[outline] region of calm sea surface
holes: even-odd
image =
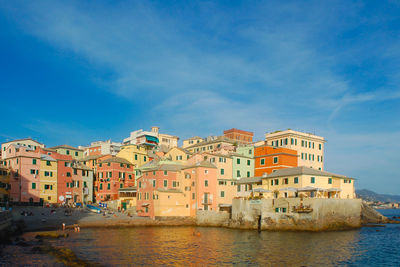
[[[383,227],[365,227],[358,230],[314,233],[292,232],[266,232],[248,231],[219,228],[183,227],[148,227],[117,229],[84,229],[79,233],[73,233],[69,238],[52,241],[54,246],[64,246],[72,249],[80,258],[108,266],[145,265],[149,266],[162,265],[172,265],[176,266],[187,265],[195,266],[216,265],[224,266],[233,265],[244,266],[248,265],[255,266],[400,266],[400,224]],[[3,255],[0,262],[5,265],[17,265],[29,262],[36,265],[56,264],[46,255],[22,255],[15,249],[15,255]],[[400,210],[383,210],[382,213],[389,216],[400,216]],[[200,236],[192,234],[199,231]]]

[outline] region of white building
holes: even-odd
[[[319,136],[309,133],[305,133],[288,129],[284,131],[277,131],[270,133],[265,133],[265,143],[268,145],[287,148],[295,150],[298,152],[298,166],[303,166],[312,168],[320,170],[324,170],[324,145],[326,141],[323,137]]]
[[[179,137],[167,134],[165,134],[159,133],[159,127],[155,126],[151,128],[151,131],[145,131],[142,129],[131,132],[129,137],[124,139],[123,142],[125,144],[148,145],[146,146],[163,146],[167,148],[168,149],[179,146],[178,145],[178,143]]]
[[[79,146],[79,149],[83,149],[84,151],[84,156],[86,157],[92,155],[108,155],[106,154],[116,155],[121,149],[122,143],[117,142],[113,142],[110,140],[106,140],[108,141],[100,141],[92,142],[89,147]]]

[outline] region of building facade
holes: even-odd
[[[8,154],[9,153],[7,149],[10,145],[15,145],[23,147],[27,147],[28,150],[34,150],[37,148],[43,148],[46,146],[45,145],[34,140],[30,138],[26,138],[24,139],[19,139],[3,143],[2,142],[1,149],[2,154],[1,152],[2,159],[9,157]]]
[[[288,129],[290,130],[278,131],[266,134],[265,137],[266,144],[271,146],[292,149],[297,151],[299,156],[298,162],[298,166],[303,166],[313,168],[319,170],[324,170],[324,146],[326,141],[323,137],[319,136],[309,133],[305,133]]]
[[[298,167],[298,156],[296,150],[278,147],[274,147],[267,145],[263,145],[265,146],[255,147],[254,152],[254,161],[255,167],[254,176],[258,177],[273,173],[275,171],[283,168]]]
[[[135,178],[133,169],[133,165],[125,159],[117,157],[111,157],[98,163],[97,168],[96,178],[95,185],[95,194],[96,202],[103,201],[114,200],[118,199],[118,191],[120,188],[129,187],[135,186]]]
[[[229,138],[229,139],[233,140],[239,144],[248,144],[253,142],[253,138],[254,134],[253,132],[245,131],[233,128],[232,129],[226,130],[223,132],[225,137]]]

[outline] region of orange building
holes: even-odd
[[[271,174],[275,170],[292,167],[298,167],[298,155],[296,150],[278,147],[274,147],[266,145],[262,145],[264,146],[255,147],[254,153],[255,159],[255,171],[254,173],[255,177],[259,177],[265,174]]]
[[[252,143],[254,134],[253,132],[245,131],[233,128],[232,129],[226,130],[224,132],[224,136],[233,140],[239,143],[243,144]]]

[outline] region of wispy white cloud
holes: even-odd
[[[23,31],[65,53],[71,53],[84,59],[96,70],[106,70],[111,74],[105,78],[92,73],[94,82],[101,88],[130,101],[132,105],[147,103],[147,108],[127,115],[159,125],[165,129],[184,138],[193,135],[220,134],[226,127],[236,127],[255,131],[257,137],[261,139],[266,131],[289,128],[311,131],[325,135],[330,140],[327,146],[340,147],[344,150],[333,149],[329,152],[335,169],[352,172],[350,163],[357,160],[347,157],[342,161],[341,154],[357,156],[369,144],[375,144],[374,149],[369,150],[372,159],[378,159],[380,149],[393,152],[389,147],[378,147],[380,138],[393,140],[393,133],[382,132],[370,127],[376,136],[369,135],[355,130],[347,137],[338,133],[339,129],[348,133],[348,129],[341,126],[339,118],[351,121],[353,114],[345,110],[349,106],[361,107],[367,104],[379,106],[388,101],[398,101],[400,97],[398,83],[400,79],[398,45],[390,34],[370,28],[393,19],[389,16],[379,16],[367,17],[362,14],[364,3],[347,1],[343,4],[317,1],[302,3],[287,1],[245,4],[237,9],[212,2],[188,3],[171,8],[160,7],[163,3],[151,2],[123,2],[108,4],[101,2],[90,3],[41,1],[16,3],[2,5],[2,12],[17,23]],[[32,131],[55,136],[67,133],[78,140],[83,131],[72,131],[68,125],[58,125],[53,122],[34,122],[26,126]],[[356,168],[360,174],[366,165],[360,165]],[[356,69],[369,70],[364,73],[356,73]],[[373,84],[367,80],[376,76]],[[369,69],[371,61],[376,64]],[[53,125],[62,130],[53,130]],[[386,167],[393,170],[393,164]]]

